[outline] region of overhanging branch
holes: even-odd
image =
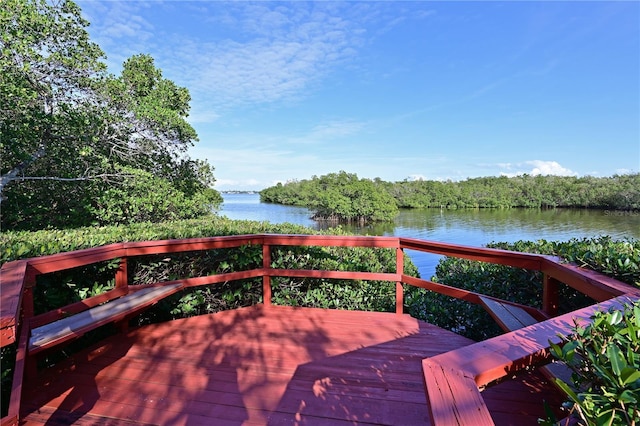
[[[32,163],[45,155],[46,151],[44,146],[40,146],[40,147],[36,152],[32,154],[30,158],[24,161],[15,167],[5,174],[0,177],[0,202],[3,197],[1,196],[6,185],[15,180],[19,180],[20,179],[19,175]]]
[[[71,178],[53,177],[45,176],[32,176],[34,177],[25,176],[17,177],[12,180],[16,181],[37,180],[47,180],[68,182],[79,181],[84,181],[97,179],[104,178],[117,177],[122,178],[130,175],[120,174],[99,174],[97,175],[85,176],[81,177]]]

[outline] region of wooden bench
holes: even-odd
[[[480,300],[483,306],[491,315],[501,328],[506,331],[513,331],[537,323],[537,320],[522,308],[490,298],[481,296]]]
[[[32,329],[28,347],[29,354],[34,354],[80,336],[107,323],[119,321],[155,303],[161,299],[175,293],[183,288],[182,284],[178,283],[164,286],[148,287],[139,290],[135,290],[121,297],[70,316]]]
[[[536,319],[523,309],[517,306],[499,301],[491,298],[481,296],[480,299],[482,305],[498,324],[502,329],[508,332],[523,328],[538,323]],[[559,361],[555,361],[538,368],[555,386],[555,377],[559,379],[571,386],[571,377],[572,371],[567,365]]]

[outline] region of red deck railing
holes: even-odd
[[[181,240],[152,241],[114,244],[101,247],[9,262],[1,268],[0,343],[2,347],[16,343],[17,351],[9,413],[2,420],[2,426],[18,423],[22,382],[36,350],[28,348],[31,330],[68,316],[82,312],[122,296],[151,287],[188,288],[262,276],[263,304],[271,304],[271,277],[302,277],[332,279],[386,281],[396,282],[396,313],[403,313],[403,284],[420,287],[472,303],[481,304],[481,294],[436,283],[404,274],[404,250],[414,250],[540,271],[544,274],[541,310],[504,301],[499,302],[519,307],[541,322],[506,334],[423,360],[423,371],[431,417],[434,424],[448,425],[457,424],[471,425],[494,424],[479,392],[484,385],[528,367],[549,362],[549,341],[559,341],[558,334],[569,334],[575,318],[587,321],[596,310],[622,306],[624,302],[640,300],[640,290],[598,273],[566,264],[553,257],[486,248],[480,248],[406,238],[386,237],[295,235],[243,235]],[[202,277],[192,277],[147,285],[130,285],[127,269],[127,260],[139,256],[233,248],[259,244],[262,248],[262,264],[260,268]],[[366,247],[394,249],[396,253],[396,271],[392,273],[281,269],[271,267],[271,249],[275,246]],[[34,289],[38,275],[75,268],[113,259],[121,259],[115,278],[115,288],[97,296],[36,316],[34,312]],[[566,284],[599,302],[592,306],[557,317],[559,284]],[[58,343],[75,336],[71,335],[54,342]]]

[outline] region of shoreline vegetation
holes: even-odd
[[[423,180],[391,182],[382,181],[378,178],[372,179],[360,178],[354,174],[341,171],[309,179],[292,181],[267,188],[259,192],[261,202],[306,207],[313,211],[313,219],[352,223],[364,223],[384,221],[392,221],[400,208],[485,209],[535,208],[539,209],[570,208],[596,209],[618,212],[640,213],[640,173],[619,175],[608,177],[579,177],[530,175],[470,178],[463,181],[441,181]]]

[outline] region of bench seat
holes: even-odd
[[[182,284],[178,283],[164,286],[148,287],[133,291],[121,297],[84,311],[39,327],[32,329],[28,348],[30,355],[82,335],[91,330],[111,322],[119,321],[136,312],[143,309],[172,294],[182,289]]]
[[[502,329],[509,332],[535,324],[540,322],[523,309],[517,306],[501,302],[497,300],[481,296],[480,299],[482,304]],[[554,378],[558,378],[571,386],[571,378],[572,370],[564,363],[557,361],[539,367],[539,370],[551,381],[555,384]]]
[[[504,331],[512,331],[532,325],[538,322],[538,321],[522,308],[507,303],[503,303],[497,300],[481,296],[480,299],[483,305]]]

